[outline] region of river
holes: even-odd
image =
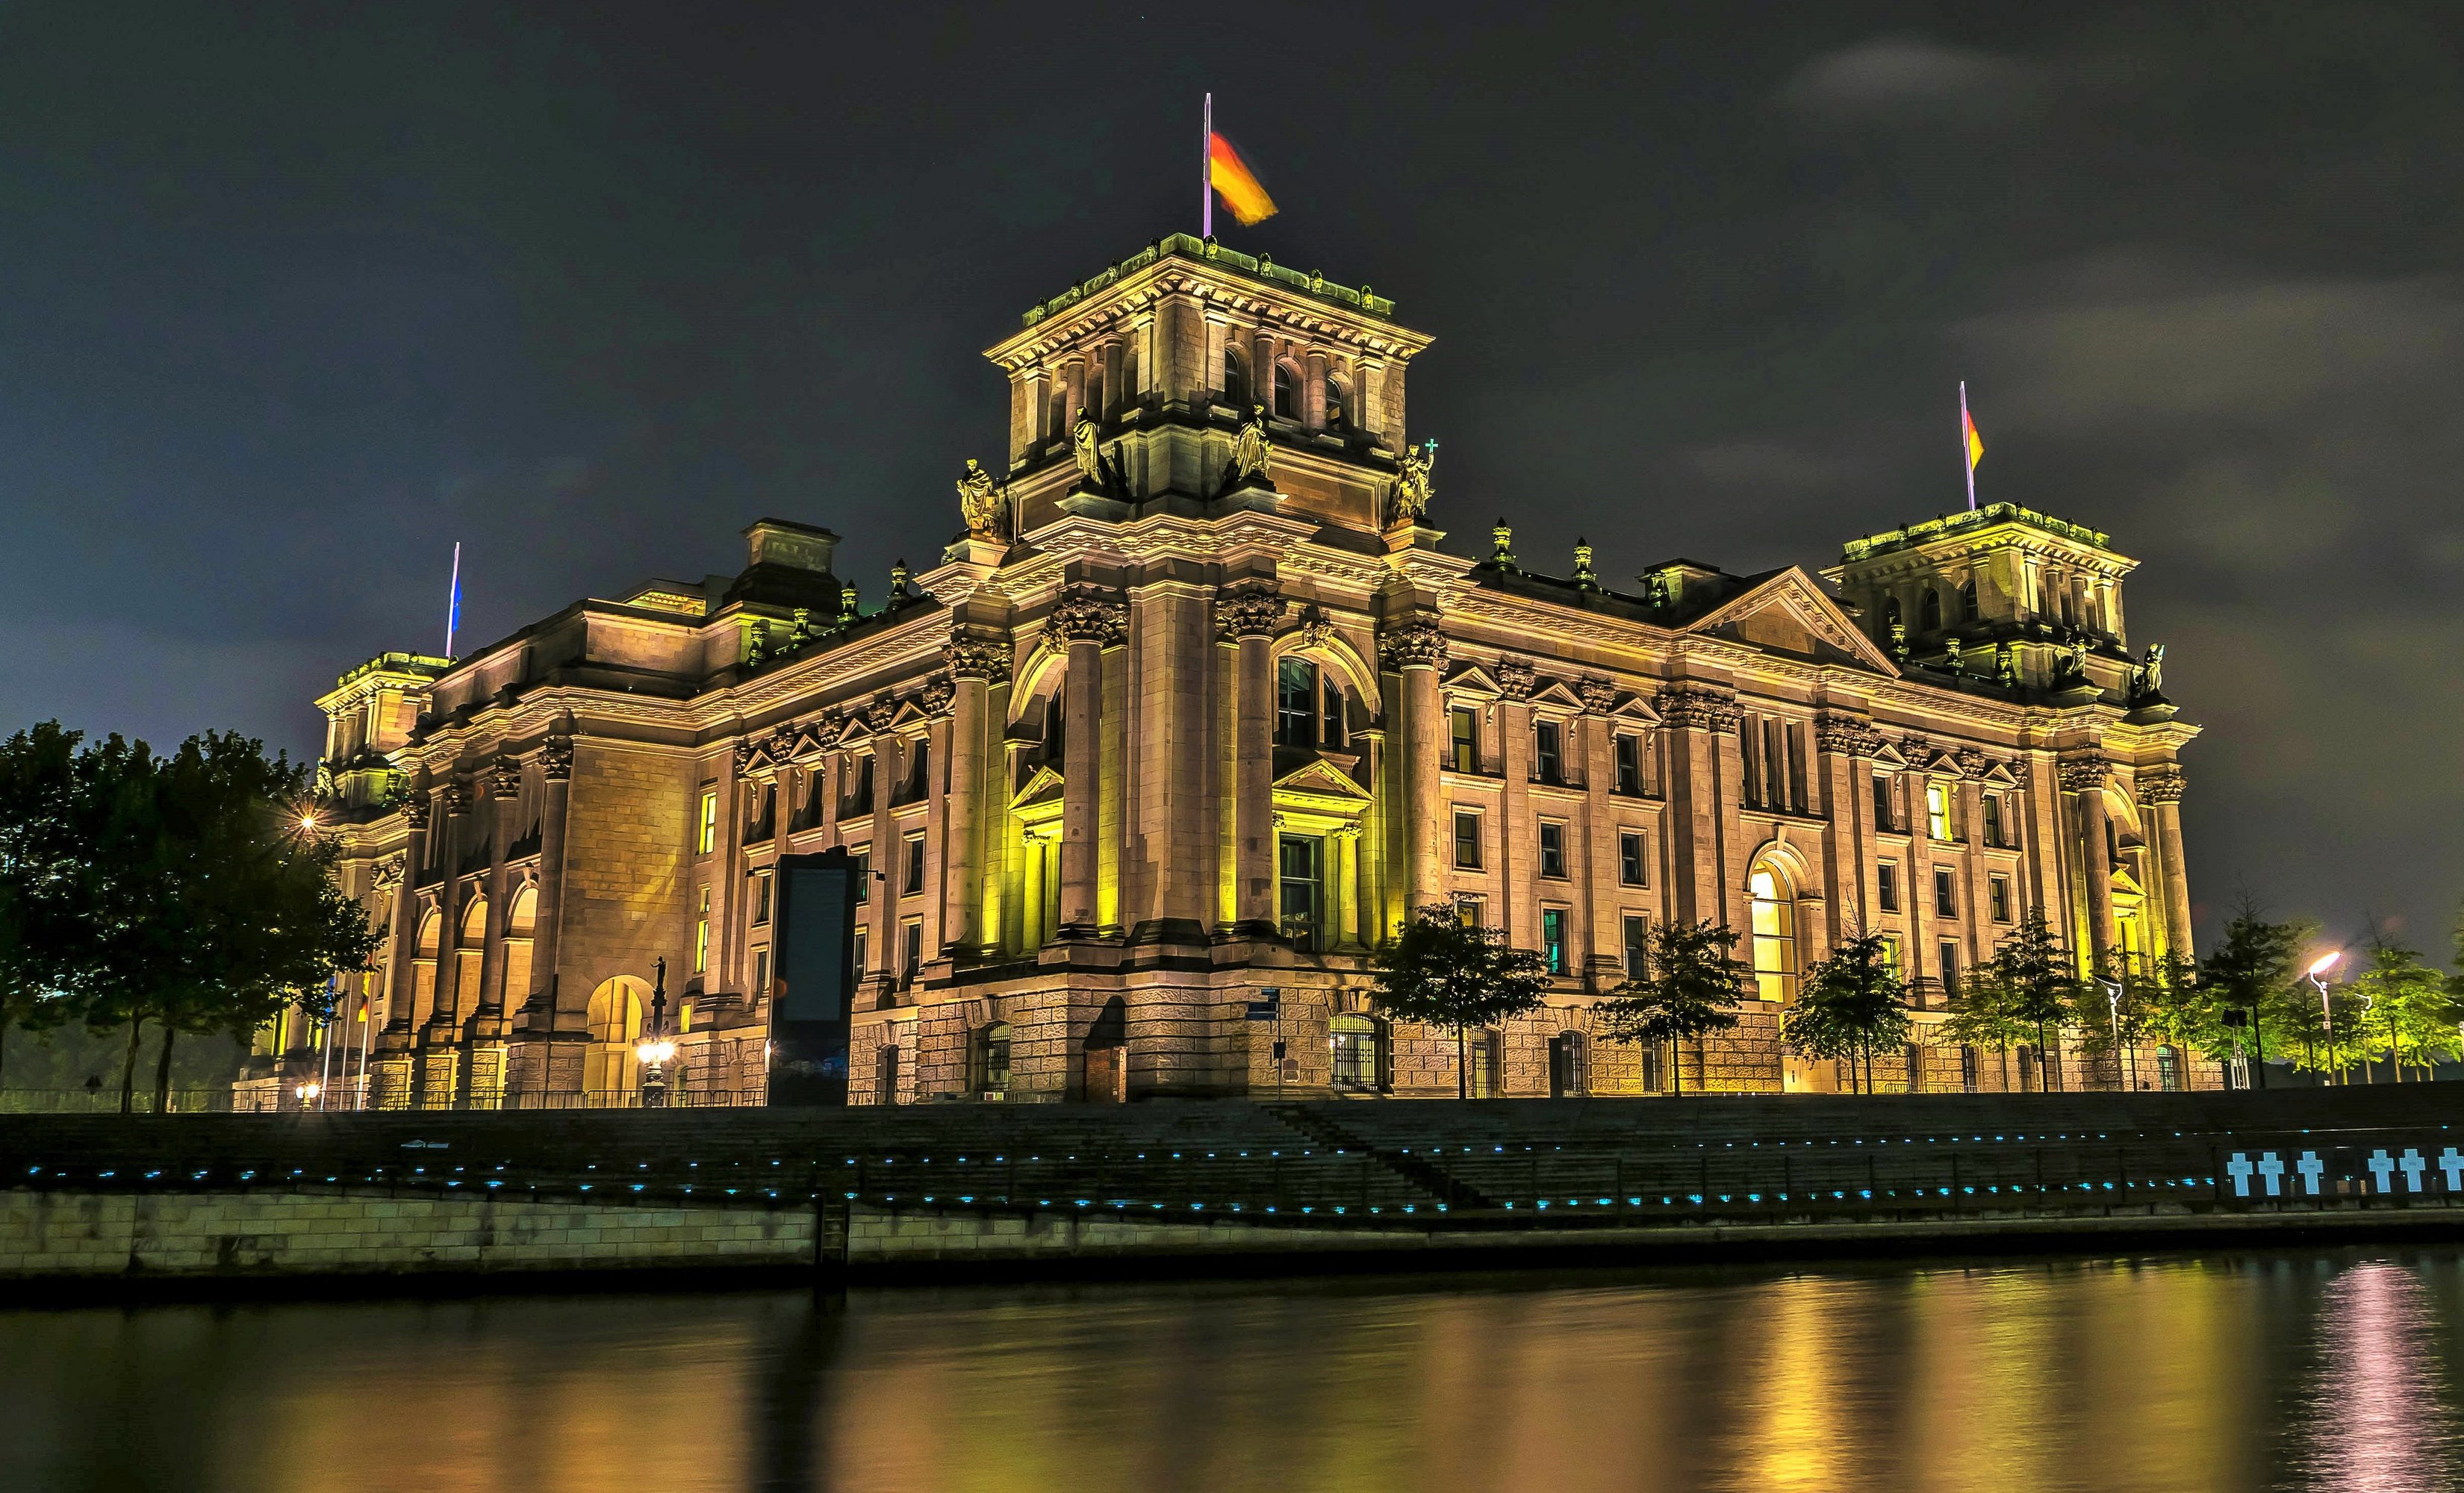
[[[197,1490],[201,1493],[542,1493],[777,1488],[863,1490],[1150,1489],[1529,1490],[2429,1490],[2464,1486],[2464,1252],[2350,1252],[1760,1269],[860,1291],[835,1311],[800,1293],[733,1293],[0,1311],[0,1485],[15,1492]]]

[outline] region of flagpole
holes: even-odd
[[[445,656],[450,660],[454,656],[453,648],[458,620],[458,569],[461,545],[457,540],[454,544],[449,602],[449,614]]]
[[[1201,123],[1201,163],[1200,177],[1201,198],[1201,237],[1212,237],[1211,144],[1212,141],[1211,111],[1212,95],[1209,91],[1204,96]]]
[[[1971,512],[1977,509],[1974,477],[1975,465],[1969,436],[1970,421],[1966,401],[1965,380],[1959,383],[1960,420],[1960,444],[1966,474],[1968,506]]]

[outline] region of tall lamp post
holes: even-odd
[[[2325,976],[2342,959],[2342,950],[2328,952],[2313,962],[2305,976],[2318,991],[2321,1002],[2322,1021],[2326,1041],[2332,1058],[2333,1044],[2332,1013]]]
[[[2101,978],[2098,982],[2102,988],[2108,1000],[2117,1067],[2117,1087],[2124,1087],[2122,1042],[2119,1024],[2119,1007],[2123,994],[2123,985],[2118,981]]]
[[[654,959],[654,991],[651,1006],[649,1029],[636,1045],[636,1056],[644,1066],[640,1083],[642,1108],[665,1108],[667,1096],[666,1065],[675,1056],[676,1044],[665,1033],[664,956]]]

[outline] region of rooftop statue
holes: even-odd
[[[981,468],[977,458],[966,459],[964,471],[956,484],[963,516],[970,535],[979,538],[999,538],[1003,528],[1003,494],[990,473]]]
[[[1424,517],[1434,494],[1432,476],[1438,443],[1433,438],[1425,443],[1425,450],[1406,445],[1398,455],[1398,472],[1394,479],[1388,520],[1390,524],[1416,523]]]
[[[1251,414],[1242,425],[1234,441],[1231,465],[1235,482],[1252,479],[1267,480],[1270,449],[1264,405],[1253,405]]]
[[[2162,678],[2165,646],[2161,644],[2150,644],[2138,673],[2136,693],[2140,698],[2162,699]]]
[[[1071,425],[1070,433],[1075,462],[1086,483],[1100,489],[1107,482],[1098,444],[1098,425],[1082,406]]]

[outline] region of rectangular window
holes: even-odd
[[[869,845],[854,847],[850,852],[850,862],[855,887],[855,900],[860,904],[869,902],[871,881]]]
[[[1875,823],[1879,829],[1893,829],[1897,827],[1892,799],[1891,779],[1887,775],[1878,774],[1873,779],[1873,799]]]
[[[1897,977],[1901,975],[1903,967],[1900,940],[1896,936],[1886,935],[1881,939],[1883,966]]]
[[[1476,869],[1482,867],[1481,815],[1458,811],[1454,817],[1454,864],[1458,868]]]
[[[1467,895],[1455,898],[1455,907],[1459,925],[1467,928],[1477,929],[1485,927],[1485,903],[1484,897]]]
[[[1991,917],[1994,922],[2005,923],[2010,922],[2010,883],[2007,877],[1998,875],[1989,877],[1989,897]]]
[[[696,854],[707,855],[715,850],[718,795],[715,788],[704,788],[700,794],[696,837]]]
[[[1278,745],[1303,747],[1316,746],[1314,697],[1317,684],[1314,667],[1305,658],[1287,657],[1279,662],[1277,671],[1276,740]]]
[[[1954,839],[1950,796],[1950,790],[1947,784],[1937,781],[1929,781],[1926,786],[1926,800],[1928,834],[1934,841],[1947,843]]]
[[[1981,802],[1983,839],[1988,845],[2000,847],[2003,844],[2001,795],[1987,792],[1983,797]]]
[[[773,890],[773,880],[770,874],[763,873],[754,876],[752,924],[757,927],[765,926],[770,920]]]
[[[1648,956],[1649,921],[1646,916],[1628,914],[1622,920],[1624,965],[1627,979],[1640,979],[1647,974]]]
[[[1956,942],[1945,941],[1938,945],[1938,974],[1943,990],[1947,995],[1955,989],[1959,972],[1959,946]]]
[[[1313,950],[1317,944],[1320,917],[1320,870],[1323,842],[1319,838],[1286,835],[1279,840],[1280,931],[1297,949]]]
[[[907,982],[912,983],[919,977],[922,959],[922,922],[920,918],[910,918],[903,923],[903,954],[901,974]]]
[[[1640,742],[1635,736],[1619,736],[1615,740],[1616,792],[1631,796],[1639,796],[1642,791]]]
[[[904,878],[902,894],[920,894],[924,889],[925,859],[925,834],[922,830],[907,834],[903,839],[902,845]]]
[[[852,946],[852,964],[855,977],[860,979],[864,977],[869,968],[868,962],[869,928],[859,927],[853,932]]]
[[[1899,908],[1897,870],[1895,863],[1882,863],[1877,867],[1877,899],[1880,910],[1885,911],[1897,911]]]
[[[1934,875],[1935,908],[1937,915],[1947,918],[1958,917],[1958,911],[1955,890],[1955,879],[1952,871],[1947,868],[1935,868]]]
[[[1647,886],[1647,868],[1643,835],[1639,832],[1623,832],[1618,837],[1619,850],[1620,881],[1624,886],[1639,887]]]
[[[874,757],[869,753],[857,758],[855,771],[852,775],[855,785],[849,794],[846,817],[859,817],[871,812],[873,797],[873,780]]]
[[[755,1000],[759,1001],[766,999],[769,995],[771,955],[768,946],[754,950],[752,964],[752,994]]]
[[[1540,876],[1551,878],[1564,878],[1567,874],[1564,842],[1564,825],[1544,822],[1539,827]]]
[[[693,970],[696,975],[706,973],[709,968],[711,890],[705,886],[699,890]]]
[[[1557,723],[1546,720],[1535,723],[1534,731],[1536,780],[1553,785],[1562,782],[1562,763],[1560,746],[1560,729]]]
[[[1566,911],[1557,909],[1545,909],[1541,913],[1543,953],[1550,974],[1563,976],[1569,971],[1565,942]]]
[[[1450,761],[1455,770],[1465,773],[1479,772],[1478,731],[1478,714],[1474,709],[1458,707],[1450,711]]]

